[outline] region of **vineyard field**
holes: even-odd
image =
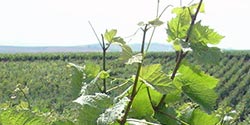
[[[54,115],[58,115],[58,117],[62,118],[66,117],[73,120],[74,114],[69,113],[77,113],[74,103],[72,103],[74,98],[71,92],[71,77],[72,69],[67,66],[71,63],[82,65],[89,62],[101,65],[102,59],[102,53],[40,53],[32,54],[26,53],[24,54],[0,54],[0,108],[3,108],[6,104],[17,105],[28,98],[32,108],[44,112],[53,111]],[[238,113],[238,123],[250,118],[250,51],[225,51],[218,64],[207,64],[201,65],[203,71],[219,79],[220,80],[219,84],[216,88],[216,92],[218,93],[217,108],[231,107],[233,109]],[[127,65],[118,60],[119,56],[119,53],[109,52],[111,53],[107,53],[107,68],[110,69],[110,76],[123,77],[127,77],[132,74],[135,74],[135,68],[131,67],[131,65]],[[164,72],[169,72],[174,69],[171,64],[173,64],[175,60],[175,53],[167,52],[155,52],[151,53],[148,53],[144,64],[154,64],[158,63],[162,64]],[[23,86],[27,92],[27,97],[22,96],[22,94],[16,92],[17,86]],[[196,64],[190,53],[187,58],[193,63]]]

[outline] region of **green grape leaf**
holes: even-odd
[[[216,103],[217,95],[213,89],[214,89],[218,82],[218,80],[202,72],[196,67],[191,66],[187,66],[187,64],[182,64],[179,69],[179,71],[180,75],[176,76],[175,82],[179,82],[182,83],[182,89],[183,93],[187,96],[193,101],[199,104],[206,112],[210,113],[211,109],[212,110]]]
[[[103,70],[99,73],[99,77],[102,79],[105,79],[109,77],[110,76],[108,72],[107,71],[103,71]]]
[[[194,104],[191,102],[187,102],[189,103],[185,103],[181,105],[182,106],[177,109],[179,110],[181,114],[180,119],[188,123],[190,122],[190,118],[192,117],[192,114],[194,110],[193,106],[194,108]]]
[[[147,86],[147,91],[148,91],[151,97],[152,104],[155,108],[159,103],[161,99],[162,95],[162,94],[155,90],[148,87]],[[172,102],[166,102],[169,101],[169,97],[167,100],[167,98],[163,101],[169,104],[170,103]],[[169,93],[168,95],[170,95]]]
[[[21,110],[17,111],[12,109],[8,109],[6,110],[2,110],[0,114],[0,124],[3,125],[25,125],[23,124],[28,125],[47,125],[49,124],[47,120],[43,117],[36,115],[30,111],[28,110]]]
[[[84,82],[86,83],[83,83],[83,85],[81,89],[81,93],[79,94],[84,95],[91,95],[97,93],[101,91],[101,89],[98,84],[97,81],[101,78],[99,77],[106,78],[104,77],[109,77],[109,74],[105,74],[108,72],[100,71],[102,72],[98,73],[96,77],[94,78],[88,83]]]
[[[130,117],[141,119],[147,119],[147,118],[152,116],[154,112],[154,110],[151,105],[150,99],[148,97],[147,88],[144,84],[140,83],[142,85],[138,85],[141,86],[140,89],[134,99],[133,104],[132,102],[132,107],[129,114]]]
[[[78,96],[82,93],[84,92],[82,91],[93,91],[94,93],[94,89],[89,89],[90,87],[93,88],[97,88],[95,87],[97,86],[93,85],[96,81],[98,79],[97,76],[99,74],[100,68],[99,66],[92,63],[85,63],[87,64],[83,67],[76,65],[70,62],[68,66],[73,68],[73,73],[71,77],[72,77],[71,83],[72,85],[72,93],[74,98],[80,97]],[[87,85],[85,84],[90,84],[88,83],[92,83],[92,85]],[[84,93],[87,94],[87,92]]]
[[[195,3],[197,4],[192,4],[191,6],[185,7],[177,7],[173,9],[172,8],[172,13],[177,14],[175,15],[180,15],[184,13],[188,13],[189,15],[190,16],[194,14],[195,14],[196,11],[198,7],[199,3]],[[205,13],[205,8],[204,4],[202,4],[199,11],[201,13]]]
[[[178,18],[174,18],[170,20],[167,24],[167,29],[166,30],[168,37],[167,41],[169,42],[173,42],[177,37],[178,36],[176,35],[180,33],[176,30],[179,29],[178,26],[178,20],[179,22]]]
[[[76,102],[82,105],[82,106],[78,119],[78,123],[82,125],[92,125],[96,124],[96,122],[100,115],[112,104],[112,100],[108,95],[101,93],[97,93],[94,95],[83,95],[81,96],[73,102]]]
[[[122,45],[126,44],[126,43],[123,38],[119,37],[116,37],[112,40],[114,41],[113,44],[118,44],[118,45],[122,44]]]
[[[183,13],[184,9],[186,9],[186,7],[175,7],[177,8],[173,8],[172,11],[173,14],[179,15]]]
[[[173,90],[169,92],[166,94],[165,103],[168,104],[175,104],[173,103],[177,102],[181,100],[181,91],[178,89],[174,89],[176,90]]]
[[[182,49],[182,45],[181,47],[180,39],[175,39],[177,40],[174,40],[173,44],[173,48],[177,51],[183,50]]]
[[[207,74],[206,74],[202,71],[201,71],[200,67],[191,65],[186,62],[184,62],[180,67],[178,71],[180,73],[177,77],[180,81],[180,79],[183,80],[183,85],[187,85],[195,83],[196,84],[201,84],[207,88],[212,89],[214,89],[217,85],[219,81],[219,80]],[[185,82],[186,81],[188,82]]]
[[[190,47],[192,48],[194,57],[196,59],[201,63],[208,64],[219,64],[219,61],[222,55],[222,54],[219,48],[215,47],[209,47],[206,45],[199,43],[191,43],[191,46]]]
[[[96,86],[96,82],[98,78],[97,76],[95,79],[94,78],[92,82],[88,84],[84,83],[81,89],[80,94],[83,95],[89,95],[93,94],[97,92],[100,92],[100,88],[98,88],[97,84]]]
[[[120,54],[119,60],[123,62],[125,62],[129,60],[133,55],[132,49],[127,45],[125,44],[120,44],[120,45],[122,49],[121,56]]]
[[[149,103],[153,104],[150,106],[154,106],[156,107],[159,103],[161,99],[162,95],[162,94],[154,89],[153,89],[149,87],[144,83],[140,80],[139,82],[140,86],[139,84],[138,90],[140,87],[140,91],[142,91],[142,95],[145,94],[145,97],[149,97],[150,94],[151,97],[151,102],[150,101],[146,103],[149,104]],[[129,91],[131,92],[132,91],[131,87]],[[146,102],[147,101],[149,100],[146,100]]]
[[[191,124],[189,125],[200,125],[202,122],[202,125],[217,125],[215,124],[219,123],[220,120],[219,117],[218,117],[214,114],[209,115],[204,112],[203,112],[199,109],[195,109],[192,113],[189,123]]]
[[[199,3],[195,3],[197,4],[194,4],[189,7],[192,14],[196,14],[195,13],[198,7]],[[205,13],[205,8],[204,3],[202,3],[200,8],[199,11],[201,13]]]
[[[73,72],[71,78],[72,90],[71,88],[72,92],[73,98],[75,98],[79,96],[80,94],[81,89],[83,84],[84,67],[78,66],[72,63],[69,63],[68,66],[73,68]]]
[[[130,58],[134,55],[133,54],[131,47],[130,49],[130,46],[126,45],[126,42],[122,39],[124,38],[119,37],[115,37],[113,41],[115,41],[111,44],[115,44],[119,45],[122,49],[121,56],[120,55],[119,60],[125,62]]]
[[[139,54],[134,55],[130,58],[128,60],[125,64],[129,64],[138,63],[142,63],[142,61],[143,57],[141,53],[137,53]]]
[[[155,64],[151,65],[143,67],[142,68],[140,75],[140,77],[143,83],[159,92],[163,94],[165,94],[172,90],[176,89],[172,84],[171,86],[172,82],[170,81],[172,81],[167,74],[165,74],[162,70],[162,68],[160,64]]]
[[[113,39],[117,33],[117,30],[115,29],[113,29],[109,31],[107,29],[104,35],[105,40],[109,42],[110,43],[114,42],[113,41]]]
[[[175,39],[179,38],[177,39],[185,39],[187,35],[187,31],[188,31],[191,19],[189,15],[185,14],[182,15],[184,16],[178,16],[172,19],[168,22],[166,31],[168,35],[168,39],[166,40],[169,42],[173,42]]]
[[[206,112],[210,113],[213,109],[216,103],[217,95],[214,90],[207,88],[206,88],[203,86],[199,84],[195,84],[193,85],[184,85],[182,88],[183,93],[188,96],[191,100],[199,104]]]
[[[158,18],[157,18],[151,21],[149,21],[149,24],[155,27],[160,26],[165,23]]]
[[[184,39],[187,37],[187,32],[190,26],[191,21],[192,19],[192,15],[194,15],[198,7],[198,4],[194,4],[188,7],[178,7],[173,9],[172,12],[172,13],[176,14],[176,17],[172,18],[168,23],[167,31],[168,37],[167,41],[169,42],[173,42],[177,39],[183,40]],[[203,38],[203,41],[213,41],[209,43],[211,43],[215,42],[215,43],[223,37],[216,33],[211,29],[208,30],[208,27],[204,27],[205,30],[201,30],[205,33],[201,33],[200,29],[198,33],[198,34],[191,35],[190,37],[196,37]],[[192,32],[194,28],[194,32],[196,31],[196,30],[201,28],[202,27],[195,26],[192,28]],[[202,4],[200,10],[201,13],[204,13],[204,4]],[[180,49],[180,46],[176,46],[177,44],[178,43],[173,44],[175,45],[174,48],[178,50]],[[208,33],[210,34],[206,36],[208,37],[201,36],[203,37],[199,37],[202,35],[206,35],[206,33]],[[200,41],[196,39],[195,41]],[[191,42],[193,40],[192,38]],[[197,24],[199,24],[198,22]],[[209,40],[208,38],[209,36]],[[196,36],[197,35],[199,36]]]
[[[104,113],[103,112],[97,120],[97,124],[104,125],[109,125],[113,123],[118,120],[121,120],[123,115],[124,115],[124,111],[126,107],[128,102],[129,102],[129,99],[126,97],[123,98],[116,103],[110,108],[106,109]]]
[[[166,115],[167,114],[173,117],[177,117],[177,113],[174,108],[168,107],[164,107],[166,106],[162,107],[161,106],[161,110],[160,108],[156,113],[155,111],[154,118],[157,119],[160,123],[165,124],[166,124],[166,123],[170,125],[179,125],[178,121],[174,120],[176,119],[171,118]]]
[[[142,21],[137,24],[139,26],[145,26],[145,23]]]
[[[85,74],[84,82],[88,83],[91,82],[95,77],[96,79],[96,77],[99,73],[101,69],[101,67],[99,65],[95,64],[92,62],[88,62],[85,64],[84,73],[85,73],[84,76]]]
[[[203,26],[201,25],[201,21],[198,22],[193,25],[193,26],[190,37],[190,41],[193,43],[202,42],[202,43],[211,44],[217,44],[225,37],[221,35],[216,32],[212,29],[211,29],[207,26]]]

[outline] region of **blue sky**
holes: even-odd
[[[136,24],[141,21],[147,22],[155,17],[156,4],[157,0],[0,0],[0,45],[34,46],[68,46],[92,44],[97,43],[97,41],[87,21],[91,21],[98,33],[102,33],[107,29],[116,28],[120,36],[127,37],[134,33],[138,27]],[[223,35],[226,36],[218,47],[238,49],[250,49],[250,41],[248,40],[250,25],[250,18],[249,14],[250,10],[250,0],[244,0],[232,1],[224,0],[204,0],[206,9],[206,13],[202,15],[198,15],[199,19],[203,19],[202,23],[210,26]],[[157,30],[158,33],[154,36],[154,41],[162,43],[166,43],[165,25]],[[175,6],[179,6],[179,1],[175,0],[161,0],[161,10],[166,5],[171,4]],[[137,35],[126,39],[130,43],[137,41],[141,41],[141,35],[139,32]],[[167,11],[161,20],[166,21],[170,19],[171,15],[169,11]],[[183,6],[192,0],[183,0]]]

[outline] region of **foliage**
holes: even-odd
[[[0,119],[0,123],[3,125],[25,125],[23,124],[28,125],[45,125],[49,123],[45,120],[47,119],[41,118],[43,117],[35,116],[34,114],[27,110],[16,111],[16,110],[9,109],[7,110],[1,111]]]
[[[30,100],[33,110],[38,110],[42,112],[47,112],[52,111],[59,115],[53,115],[53,116],[65,118],[72,120],[78,116],[78,109],[72,107],[76,106],[71,104],[73,98],[69,84],[71,82],[71,78],[69,74],[73,71],[66,67],[67,63],[62,58],[59,60],[54,60],[54,57],[65,55],[65,58],[71,62],[79,64],[91,62],[100,65],[101,59],[101,55],[98,53],[70,53],[60,54],[48,53],[46,54],[41,53],[37,54],[23,54],[22,56],[18,54],[11,55],[13,59],[6,62],[2,61],[0,62],[1,72],[0,76],[1,78],[1,86],[0,90],[1,100],[1,108],[8,107],[11,100],[12,105],[20,104],[20,100],[25,100],[20,92],[12,92],[16,89],[17,81],[25,88],[25,82],[29,90],[29,94],[27,95]],[[249,110],[247,101],[242,98],[248,98],[248,90],[249,86],[248,81],[250,80],[248,67],[249,67],[250,52],[246,51],[225,51],[222,55],[219,65],[207,64],[201,66],[202,70],[211,75],[216,77],[221,80],[216,88],[216,91],[219,96],[216,105],[224,109],[223,105],[227,105],[233,108],[239,114],[235,122],[243,121],[244,119],[248,118]],[[174,63],[174,53],[157,52],[159,53],[148,53],[144,60],[144,64],[147,65],[153,63],[161,63],[162,67],[162,71],[167,72],[173,68],[169,65]],[[119,53],[110,53],[107,55],[108,67],[112,67],[113,70],[109,74],[116,77],[124,76],[128,78],[134,71],[131,65],[124,66],[122,63],[113,61],[118,59]],[[167,96],[166,99],[169,104],[174,103],[180,99],[181,94],[177,90]],[[191,55],[188,58],[189,62],[195,65],[198,64]],[[47,54],[51,59],[44,61],[37,58],[38,57],[46,57]],[[233,83],[237,83],[237,87],[232,89],[227,89],[234,84]],[[37,60],[28,61],[28,55],[33,56],[32,58]],[[10,55],[6,54],[2,54],[1,57],[10,58]],[[60,84],[57,94],[54,93],[59,82]],[[27,60],[25,61],[15,61],[14,57],[18,59]],[[152,103],[157,104],[157,100],[152,99]],[[232,83],[233,77],[235,75],[236,81]],[[117,83],[117,79],[111,84],[116,85]],[[10,97],[17,97],[14,99],[10,99]],[[83,62],[82,62],[81,58],[85,58]],[[41,88],[39,91],[35,88]],[[56,102],[52,103],[51,102],[56,100]]]
[[[72,72],[71,77],[71,84],[66,86],[58,85],[58,81],[52,84],[47,83],[43,86],[51,85],[53,89],[56,88],[53,92],[60,96],[60,102],[76,100],[73,101],[80,104],[73,107],[80,113],[74,114],[74,119],[66,120],[57,119],[48,121],[48,117],[39,115],[38,111],[34,113],[35,107],[34,102],[41,99],[36,98],[33,93],[38,92],[39,86],[36,90],[32,90],[36,87],[30,87],[33,81],[21,80],[18,83],[24,84],[24,87],[18,89],[23,89],[22,94],[15,93],[11,91],[7,92],[14,97],[10,104],[5,103],[0,107],[8,107],[0,111],[0,124],[23,124],[37,122],[36,124],[51,124],[55,125],[60,124],[64,125],[83,124],[144,124],[174,124],[172,125],[185,124],[197,125],[202,124],[224,124],[224,120],[225,116],[231,115],[230,112],[214,112],[218,96],[222,101],[228,93],[224,90],[217,90],[223,93],[216,94],[214,90],[219,80],[203,72],[197,65],[207,66],[209,70],[205,71],[215,73],[211,67],[217,67],[212,64],[219,64],[221,52],[217,47],[209,47],[208,44],[217,44],[223,37],[207,26],[203,26],[200,21],[195,21],[198,12],[204,12],[204,6],[201,1],[199,4],[194,4],[188,7],[179,7],[172,10],[176,16],[167,23],[168,42],[172,43],[177,55],[175,60],[173,56],[166,56],[166,63],[162,61],[163,67],[159,62],[155,63],[155,56],[148,66],[147,59],[151,55],[144,50],[146,33],[152,28],[156,28],[163,25],[164,22],[160,20],[160,16],[147,23],[143,23],[140,25],[143,32],[142,48],[140,53],[133,53],[132,50],[121,37],[116,36],[117,30],[114,29],[106,31],[103,36],[103,44],[100,44],[103,48],[105,54],[102,56],[89,55],[85,57],[93,59],[98,63],[81,62],[84,66],[80,66],[69,62],[68,66],[73,70],[60,70],[59,74]],[[114,57],[106,55],[106,51],[111,44],[118,44],[123,49],[119,58],[128,65],[121,64],[117,64],[110,62]],[[76,57],[73,53],[68,59],[66,55],[51,57],[56,60],[61,59],[65,61],[74,59]],[[238,80],[232,80],[227,86],[232,90],[236,86],[232,84]],[[248,80],[243,80],[244,82],[239,85],[243,88],[246,86]],[[249,72],[246,65],[240,72]],[[62,112],[67,111],[63,105],[58,112]],[[114,66],[122,67],[123,71],[117,71]],[[20,98],[20,100],[24,99],[31,102],[20,102],[16,97]],[[49,64],[44,68],[38,67],[38,69],[48,69]],[[65,78],[66,82],[70,77],[61,77],[57,79]],[[245,57],[238,65],[244,64]],[[186,58],[190,58],[189,53],[192,53],[192,58],[185,60]],[[20,107],[26,107],[26,110],[20,110]],[[98,64],[103,64],[102,70]],[[5,116],[10,116],[7,122]],[[158,54],[158,59],[163,59]],[[195,66],[191,64],[195,61]],[[237,71],[232,70],[232,74]],[[245,108],[238,107],[240,110]],[[11,108],[16,105],[15,109]],[[62,92],[61,96],[58,92]],[[22,62],[22,59],[17,60]],[[221,74],[225,73],[222,70]],[[67,96],[62,96],[67,93]],[[241,117],[241,114],[236,114]],[[127,67],[130,71],[128,73]],[[250,101],[244,100],[248,103]],[[244,96],[248,97],[245,93]],[[81,56],[76,58],[82,58]],[[231,101],[232,99],[226,99]]]
[[[77,110],[74,110],[75,105],[70,105],[70,100],[74,100],[71,94],[71,89],[68,85],[71,80],[69,75],[72,70],[70,70],[66,67],[67,63],[63,59],[59,60],[53,60],[53,56],[62,55],[60,54],[46,54],[52,56],[51,60],[44,61],[38,60],[34,60],[31,62],[27,61],[12,61],[5,62],[1,61],[0,64],[2,73],[0,74],[1,80],[1,98],[1,107],[8,107],[9,103],[3,103],[10,99],[9,95],[16,96],[16,98],[11,100],[13,104],[18,104],[20,100],[26,100],[19,93],[13,93],[16,87],[16,83],[21,83],[23,86],[26,81],[26,85],[29,89],[28,97],[34,110],[38,109],[43,112],[47,112],[51,110],[58,114],[61,114],[62,119],[68,118],[73,119],[77,117]],[[247,113],[243,114],[244,110],[247,110],[246,101],[248,94],[249,82],[249,63],[244,63],[249,61],[250,53],[247,51],[225,51],[219,65],[201,65],[202,69],[207,73],[220,79],[220,84],[215,88],[219,96],[216,105],[218,105],[223,109],[226,109],[222,106],[226,104],[235,109],[238,114],[236,118],[234,117],[237,122],[248,118]],[[172,67],[166,63],[174,63],[174,53],[148,53],[144,61],[145,65],[152,63],[161,63],[163,72],[168,72]],[[118,53],[109,53],[107,56],[109,62],[108,67],[112,67],[113,71],[111,71],[112,76],[121,77],[129,77],[133,72],[131,65],[126,66],[124,67],[122,63],[112,63],[118,59]],[[101,59],[101,55],[97,53],[66,53],[66,58],[73,62],[81,64],[83,63],[80,57],[85,58],[83,62],[91,62],[89,61],[100,63]],[[179,100],[181,95],[178,90],[168,95],[166,99],[169,104],[172,104]],[[234,74],[237,80],[234,82],[239,84],[237,88],[229,90],[226,86],[234,85],[230,82]],[[53,98],[57,83],[60,83],[60,85],[57,96]],[[23,57],[17,54],[12,56],[18,58],[22,57],[25,60],[29,54],[23,54]],[[197,64],[191,55],[188,59],[193,65]],[[30,54],[33,56],[41,57],[45,54]],[[156,96],[152,101],[155,104],[159,103]],[[51,100],[57,100],[57,102],[51,105]],[[8,54],[2,54],[2,57],[8,57]],[[35,88],[39,88],[42,87],[38,93]],[[225,93],[231,93],[231,94],[224,97]],[[59,110],[61,106],[65,110],[63,111]],[[46,105],[51,106],[46,109]],[[115,86],[116,81],[112,82]],[[74,115],[69,112],[75,112]],[[154,90],[150,90],[151,94]],[[47,82],[51,83],[48,86]],[[77,56],[79,58],[72,58]],[[47,76],[43,75],[47,73]],[[64,100],[60,99],[64,97]],[[65,112],[62,115],[61,112]],[[116,74],[112,73],[115,71]],[[98,59],[91,58],[93,57]]]
[[[76,81],[78,84],[72,83],[76,87],[76,90],[72,90],[79,92],[81,88],[80,97],[74,101],[82,105],[82,110],[80,111],[79,124],[119,124],[124,125],[128,119],[133,119],[136,121],[145,120],[151,124],[158,123],[165,124],[171,122],[171,124],[199,124],[203,121],[209,120],[208,124],[215,124],[219,122],[219,119],[212,113],[216,104],[217,95],[214,90],[218,82],[218,80],[209,75],[206,74],[196,67],[189,64],[188,61],[181,63],[191,49],[195,59],[200,63],[218,63],[220,56],[220,52],[219,48],[213,47],[208,47],[208,44],[218,44],[223,37],[207,26],[201,25],[201,21],[195,22],[199,12],[204,12],[204,6],[201,0],[199,4],[194,4],[188,7],[180,7],[173,9],[173,13],[176,15],[173,19],[169,21],[167,27],[168,41],[173,44],[177,54],[175,68],[169,75],[163,72],[160,64],[156,64],[143,66],[143,62],[146,54],[145,47],[146,39],[146,34],[153,26],[154,30],[165,22],[160,21],[160,16],[153,20],[146,23],[140,23],[143,34],[141,49],[140,53],[133,56],[132,50],[121,37],[116,37],[117,31],[116,29],[108,30],[102,36],[102,44],[99,40],[101,46],[103,49],[103,72],[94,69],[88,70],[88,65],[86,65],[82,68],[76,65],[70,64],[76,69],[74,74],[76,74],[72,82]],[[111,89],[113,93],[118,93],[118,96],[109,96],[106,88],[109,88],[107,80],[117,79],[108,73],[106,67],[106,52],[111,44],[117,44],[121,46],[122,52],[120,59],[123,61],[129,60],[126,64],[131,65],[137,64],[136,74],[131,76],[128,80],[124,79],[126,84],[133,83],[123,90],[122,84],[115,87],[117,89]],[[192,100],[197,106],[188,110],[180,112],[177,105],[171,105],[168,101],[170,95],[177,99],[182,93]],[[98,74],[105,72],[105,77],[102,77],[103,85],[100,85],[100,75]],[[90,82],[88,80],[88,74],[95,74]],[[122,98],[129,101],[114,101],[118,98]],[[190,117],[181,118],[187,113],[191,113]],[[123,93],[119,94],[120,91],[124,91]],[[82,83],[82,87],[78,85]],[[149,46],[151,42],[150,40],[148,46]],[[91,91],[90,93],[85,91]],[[112,101],[117,103],[111,103]]]

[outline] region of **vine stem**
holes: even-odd
[[[172,7],[172,5],[169,5],[164,8],[160,15],[159,14],[160,4],[160,0],[158,0],[157,3],[157,9],[156,18],[159,18],[160,19],[163,14],[166,10],[167,9],[170,7]],[[154,27],[149,40],[146,50],[146,54],[147,53],[151,44],[154,34],[156,30],[156,27]]]
[[[200,0],[198,7],[194,15],[190,15],[192,19],[190,26],[188,30],[187,36],[185,40],[185,42],[188,42],[189,40],[192,29],[195,22],[200,9],[202,4],[203,0]]]
[[[100,46],[103,48],[103,47],[99,38],[93,26],[89,20],[88,22],[94,34],[98,41]]]
[[[103,60],[103,71],[106,71],[106,50],[105,46],[104,37],[105,36],[101,35],[102,37],[102,44],[103,54],[102,52],[103,56],[102,58]],[[106,78],[104,78],[103,81],[103,91],[101,92],[106,93]]]
[[[101,34],[102,40],[102,47],[103,53],[102,51],[103,57],[102,56],[103,62],[103,71],[107,71],[106,68],[106,54],[107,50],[110,46],[110,45],[109,43],[106,47],[103,34]],[[103,81],[103,90],[102,91],[103,93],[107,93],[106,80],[106,78],[104,78]]]
[[[106,47],[103,34],[101,34],[101,36],[102,40],[98,39],[100,38],[98,37],[96,32],[93,26],[90,21],[88,21],[89,25],[90,25],[92,30],[98,41],[100,46],[101,46],[102,50],[103,50],[102,54],[104,55],[102,55],[103,63],[102,61],[103,65],[102,68],[103,66],[103,71],[106,71],[106,54],[107,50],[110,46],[110,45],[109,43]],[[103,90],[100,89],[101,92],[103,93],[107,93],[106,80],[106,78],[104,78],[103,81]]]
[[[175,67],[171,76],[171,78],[173,81],[179,68],[182,61],[186,56],[188,53],[188,51],[184,53],[182,50],[181,51],[177,51],[177,58]],[[200,0],[198,7],[194,15],[190,15],[192,19],[191,22],[191,23],[187,32],[187,35],[185,41],[186,43],[190,41],[189,40],[193,26],[194,26],[196,18],[201,7],[203,0]],[[166,97],[166,94],[164,94],[161,99],[159,103],[156,108],[157,111],[163,104],[164,106],[164,101]]]
[[[122,118],[120,122],[120,125],[124,125],[126,122],[127,117],[130,110],[135,97],[137,93],[137,84],[138,86],[139,77],[142,66],[143,59],[142,58],[142,62],[138,64],[138,67],[134,83],[132,90],[131,97],[130,95],[130,100],[127,106],[123,117]],[[148,25],[146,24],[143,30],[143,37],[142,41],[141,50],[142,55],[144,55],[144,49],[146,38],[146,34],[148,30]]]

